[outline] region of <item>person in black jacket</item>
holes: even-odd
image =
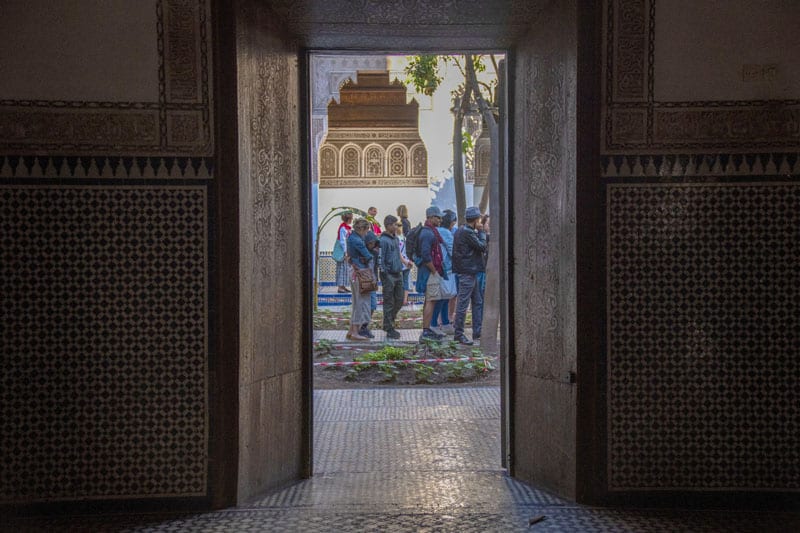
[[[459,229],[454,236],[453,253],[453,271],[458,277],[458,292],[455,317],[455,331],[454,340],[462,344],[470,345],[481,336],[483,305],[483,295],[478,282],[479,273],[485,273],[485,255],[487,251],[487,235],[483,230],[481,223],[481,214],[477,207],[472,206],[466,209],[465,216],[466,224]],[[471,302],[472,308],[472,318],[473,340],[468,339],[464,334],[464,324],[467,310]]]

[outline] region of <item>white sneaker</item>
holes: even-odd
[[[435,327],[431,326],[430,329],[430,330],[439,335],[440,335],[444,336],[445,334],[440,327]]]
[[[453,325],[452,324],[448,324],[440,327],[439,329],[443,334],[448,335],[453,335],[455,334],[455,330]]]

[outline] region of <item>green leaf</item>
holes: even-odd
[[[405,69],[407,77],[407,82],[413,84],[417,91],[428,96],[432,96],[438,88],[444,78],[439,75],[439,57],[435,55],[418,55],[413,57]]]

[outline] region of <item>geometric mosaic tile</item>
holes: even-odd
[[[712,183],[702,184],[608,185],[608,269],[609,327],[608,381],[608,477],[611,490],[664,489],[800,489],[800,312],[800,183]]]
[[[612,533],[660,533],[669,532],[694,533],[780,533],[796,531],[800,528],[800,516],[783,513],[767,513],[703,511],[643,511],[577,507],[520,506],[499,511],[451,509],[440,512],[427,512],[357,509],[319,511],[313,508],[245,509],[175,516],[161,515],[129,515],[71,519],[29,520],[17,521],[17,526],[26,531],[48,533],[55,531],[86,532],[156,532],[173,533],[196,532],[213,533],[278,531],[312,533],[382,532],[393,533],[441,532],[466,533],[552,532],[557,533],[597,532]],[[544,515],[541,521],[529,526],[529,519]]]
[[[215,533],[254,533],[277,532],[311,533],[380,532],[394,533],[441,532],[495,532],[526,531],[527,517],[483,512],[466,513],[460,512],[427,514],[394,512],[350,512],[346,511],[322,512],[295,509],[291,510],[237,510],[172,517],[158,516],[150,517],[138,516],[106,517],[102,519],[87,518],[71,522],[55,520],[34,520],[17,522],[26,532],[48,533],[62,531],[94,533],[151,532],[176,533],[196,532]]]
[[[3,332],[0,338],[3,370],[0,382],[0,501],[43,501],[63,499],[205,495],[207,488],[207,216],[205,187],[2,186],[0,190],[0,314]]]

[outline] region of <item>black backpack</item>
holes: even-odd
[[[421,255],[419,247],[420,243],[420,236],[423,226],[421,222],[418,225],[411,229],[406,237],[406,242],[405,249],[407,257],[414,262]]]
[[[415,262],[422,256],[422,252],[420,249],[420,237],[422,234],[422,230],[424,227],[421,222],[413,227],[406,237],[406,256],[410,259]]]

